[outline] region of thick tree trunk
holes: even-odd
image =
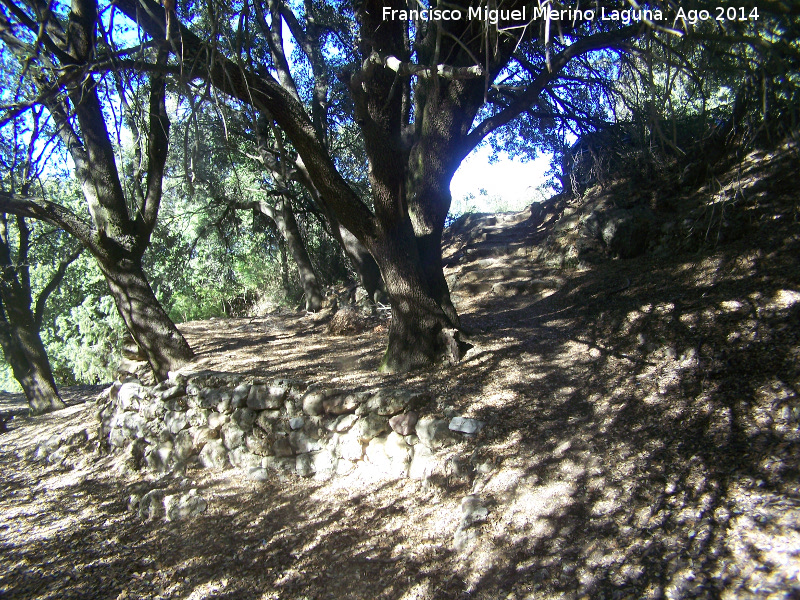
[[[449,291],[443,276],[438,276],[435,268],[427,268],[424,261],[429,257],[419,251],[421,246],[408,226],[408,231],[396,231],[382,236],[382,243],[372,248],[376,260],[380,266],[392,309],[388,344],[379,369],[383,372],[403,372],[431,366],[445,359],[457,362],[466,347],[458,342],[459,319],[450,300]]]
[[[396,205],[401,206],[407,203],[415,208],[395,229],[382,231],[382,241],[370,248],[381,268],[392,308],[392,318],[387,349],[381,364],[382,371],[403,371],[432,365],[443,360],[457,363],[470,346],[460,339],[464,331],[450,295],[443,271],[441,246],[445,218],[450,206],[449,184],[453,168],[430,169],[438,164],[435,159],[415,161],[421,167],[417,171],[408,173],[408,184],[399,188],[399,194],[406,194],[396,200]]]
[[[397,282],[389,293],[392,310],[392,317],[390,322],[388,344],[379,368],[381,372],[390,373],[405,372],[432,366],[444,358],[446,347],[443,334],[452,327],[440,308],[411,286],[412,279]]]
[[[9,364],[15,377],[22,387],[29,404],[31,414],[41,414],[66,407],[57,390],[46,352],[38,333],[33,326],[33,315],[20,306],[15,307],[9,306],[0,320],[0,343],[6,360]]]
[[[420,260],[420,264],[427,287],[428,292],[433,300],[439,305],[454,327],[461,328],[459,317],[452,302],[449,289],[444,276],[442,254],[442,243],[443,227],[434,227],[432,231],[426,235],[417,236],[416,241]]]
[[[101,262],[100,265],[119,312],[128,330],[145,355],[159,382],[167,379],[169,371],[178,369],[192,359],[194,355],[188,344],[157,300],[140,265],[128,260],[112,264]]]

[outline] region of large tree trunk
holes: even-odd
[[[381,269],[392,309],[388,344],[379,369],[384,372],[403,372],[430,366],[445,359],[455,362],[459,360],[466,347],[459,339],[460,321],[450,299],[449,291],[441,270],[441,250],[431,251],[432,246],[416,237],[408,222],[403,226],[384,234],[379,242],[370,249]],[[438,261],[438,272],[435,266]]]
[[[38,333],[33,325],[33,315],[20,306],[7,306],[7,314],[0,315],[0,343],[6,360],[11,367],[15,378],[22,387],[29,404],[31,414],[41,414],[66,407],[57,390],[47,355]]]
[[[459,361],[470,345],[462,340],[457,316],[448,298],[446,302],[440,303],[434,300],[435,291],[431,289],[437,283],[423,279],[420,272],[408,263],[387,258],[386,262],[389,274],[387,286],[392,310],[392,316],[389,327],[389,339],[379,370],[387,373],[404,372],[427,367],[446,361],[453,364]]]
[[[67,23],[55,42],[58,52],[43,59],[50,66],[29,82],[39,87],[35,95],[47,108],[53,120],[57,134],[69,152],[75,167],[76,178],[81,185],[91,221],[87,223],[84,217],[50,201],[21,201],[0,195],[3,210],[44,220],[60,227],[81,241],[99,262],[121,314],[131,334],[146,353],[156,376],[164,378],[169,370],[179,367],[194,355],[188,345],[157,301],[141,268],[141,260],[155,227],[163,191],[163,181],[168,150],[170,124],[166,109],[166,69],[169,53],[169,41],[163,41],[158,48],[156,67],[151,74],[148,134],[133,137],[146,148],[147,167],[142,178],[132,182],[133,197],[126,197],[117,167],[114,147],[107,127],[106,116],[90,66],[96,64],[97,25],[99,16],[97,0],[72,0]],[[22,64],[27,65],[32,59],[25,43],[8,46]],[[79,77],[50,82],[48,72],[86,72]],[[11,34],[11,27],[3,27],[3,37],[7,40]]]
[[[428,367],[443,361],[458,362],[470,345],[461,339],[463,330],[460,319],[452,302],[442,268],[441,235],[417,236],[409,226],[393,232],[384,232],[380,243],[372,247],[371,251],[380,266],[392,310],[387,348],[380,366],[381,372],[402,372]]]
[[[446,347],[444,334],[455,326],[446,316],[441,306],[436,303],[424,289],[424,284],[417,269],[409,268],[409,264],[387,258],[380,260],[388,266],[384,273],[387,283],[387,289],[392,309],[392,317],[390,322],[388,343],[379,370],[383,372],[404,372],[433,365],[444,356]]]
[[[128,330],[140,348],[144,353],[158,380],[162,381],[168,378],[168,371],[177,369],[193,358],[194,354],[186,341],[162,307],[158,301],[138,261],[122,260],[115,263],[99,262],[119,312]]]

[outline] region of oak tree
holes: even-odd
[[[452,11],[447,19],[431,20],[419,13],[408,13],[406,2],[350,2],[289,4],[280,0],[268,0],[266,9],[258,2],[222,6],[211,3],[197,34],[177,16],[166,33],[185,79],[202,80],[274,120],[290,141],[304,172],[338,223],[366,247],[379,266],[392,307],[388,346],[380,367],[386,371],[402,371],[433,364],[443,353],[456,361],[460,355],[459,333],[463,328],[450,296],[442,268],[441,239],[451,200],[449,182],[462,160],[489,135],[528,110],[542,93],[558,79],[567,63],[595,51],[618,47],[647,27],[643,22],[625,26],[618,22],[603,27],[566,17],[528,18],[535,5],[509,1],[500,13],[486,13],[488,6],[467,2],[430,5]],[[341,174],[320,126],[328,117],[332,69],[347,92],[369,162],[369,194],[364,198]],[[120,0],[115,5],[154,39],[165,36],[163,9],[150,0]],[[283,54],[288,36],[308,59],[302,76],[314,80],[310,98],[299,98],[296,64]],[[490,92],[513,71],[515,90],[500,107],[489,103]],[[237,35],[223,39],[216,24],[238,13]],[[253,51],[261,38],[270,54]],[[192,4],[193,15],[202,8]]]
[[[18,3],[4,2],[0,18],[0,35],[5,51],[17,57],[24,78],[33,85],[33,93],[22,97],[8,109],[9,118],[18,117],[33,106],[44,105],[54,122],[57,133],[72,160],[86,203],[86,214],[78,214],[51,200],[14,192],[0,193],[0,210],[48,222],[70,233],[97,259],[124,322],[159,378],[166,378],[168,371],[179,367],[193,356],[192,350],[156,299],[142,267],[142,258],[157,220],[168,148],[169,121],[165,104],[167,50],[164,43],[149,52],[155,57],[150,64],[161,67],[150,76],[147,108],[142,111],[149,116],[138,140],[142,147],[140,179],[125,187],[119,173],[102,96],[107,100],[110,93],[96,73],[102,58],[103,38],[99,35],[104,29],[96,0],[74,0],[69,7],[32,1]]]

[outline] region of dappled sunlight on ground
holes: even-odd
[[[481,434],[447,449],[448,471],[427,480],[388,481],[368,465],[326,483],[279,475],[269,482],[253,483],[238,472],[189,471],[185,476],[127,479],[111,472],[104,458],[76,448],[64,466],[35,464],[29,458],[41,437],[78,433],[92,421],[91,407],[79,405],[46,417],[14,419],[11,431],[0,438],[0,512],[0,594],[10,598],[498,599],[800,598],[800,429],[800,237],[797,224],[785,219],[776,230],[759,229],[758,249],[742,241],[690,254],[611,261],[586,269],[545,269],[526,258],[525,246],[542,233],[529,212],[507,217],[480,217],[447,252],[449,280],[474,345],[460,364],[405,376],[376,374],[386,330],[347,337],[330,336],[313,317],[295,314],[189,323],[182,326],[199,356],[192,367],[291,378],[356,390],[387,386],[430,391],[433,398],[423,413],[464,415],[486,421]],[[187,522],[142,521],[126,507],[130,494],[160,487],[173,492],[195,487],[210,503],[207,511]],[[488,510],[487,518],[458,535],[463,500],[474,493]]]

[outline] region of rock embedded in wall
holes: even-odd
[[[205,467],[210,469],[219,470],[225,469],[228,464],[228,451],[221,440],[212,440],[205,444],[200,452],[199,457],[200,463]]]
[[[418,420],[415,430],[420,442],[424,445],[434,450],[443,448],[456,442],[455,435],[449,430],[449,422],[445,419],[440,419],[433,416],[425,416]]]
[[[406,436],[415,433],[415,427],[418,420],[417,412],[413,411],[409,411],[408,413],[400,414],[395,415],[389,419],[389,424],[393,431],[401,435]]]

